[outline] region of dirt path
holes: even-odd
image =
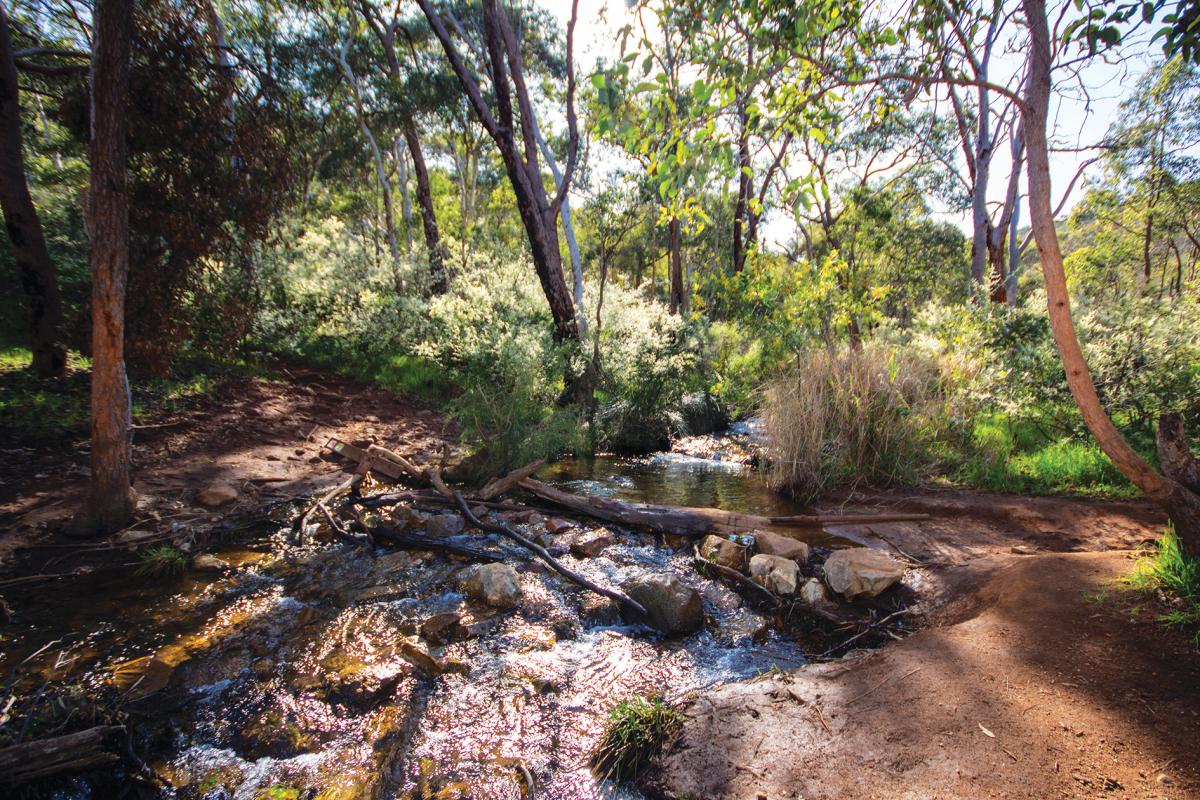
[[[877,497],[876,502],[895,507],[920,507],[937,515],[928,524],[872,527],[880,538],[934,566],[921,571],[951,600],[933,614],[933,626],[877,652],[718,689],[690,705],[683,732],[658,761],[648,788],[657,796],[686,798],[914,798],[1200,798],[1200,655],[1184,636],[1161,628],[1113,589],[1112,580],[1131,571],[1133,553],[1127,549],[1162,529],[1154,513],[1140,504],[1100,504],[1066,500],[1030,500],[966,493],[930,498]]]
[[[423,460],[431,460],[456,439],[456,431],[442,415],[384,391],[329,374],[300,369],[283,370],[278,379],[248,378],[230,382],[183,413],[134,431],[134,485],[139,494],[139,516],[153,515],[186,524],[210,523],[276,500],[309,495],[318,487],[337,481],[346,463],[322,451],[330,436],[356,443],[379,442]],[[0,462],[0,570],[6,566],[17,549],[46,538],[72,514],[86,485],[87,450],[23,452],[21,458],[7,458]],[[195,495],[214,481],[229,484],[238,491],[238,500],[214,513],[197,506]]]

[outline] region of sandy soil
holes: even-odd
[[[1200,655],[1184,636],[1153,624],[1151,609],[1137,609],[1112,584],[1134,566],[1132,548],[1161,531],[1161,519],[1149,506],[1056,499],[1028,499],[957,492],[923,497],[874,497],[878,505],[926,510],[935,516],[928,522],[857,529],[927,564],[919,572],[939,590],[928,628],[884,649],[716,690],[690,704],[684,729],[655,765],[646,788],[655,796],[681,798],[914,798],[1200,798]]]

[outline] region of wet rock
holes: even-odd
[[[471,512],[474,516],[482,521],[489,513],[488,507],[483,505],[478,505],[471,508]]]
[[[273,661],[269,658],[256,658],[251,664],[251,670],[258,678],[263,679],[269,678],[273,673],[275,665]]]
[[[859,547],[835,551],[829,556],[824,565],[826,582],[833,591],[849,599],[862,595],[874,597],[901,579],[906,571],[905,565],[886,553],[870,548]]]
[[[619,618],[619,603],[609,598],[589,592],[584,595],[580,603],[579,616],[582,623],[586,626],[605,626],[615,624]]]
[[[551,533],[562,533],[567,531],[574,527],[572,523],[559,518],[548,518],[545,523],[545,529]]]
[[[465,525],[463,518],[456,514],[442,514],[431,517],[426,523],[426,531],[431,537],[442,538],[459,534],[463,532]]]
[[[228,483],[220,482],[214,482],[205,487],[196,494],[195,501],[198,505],[208,508],[218,508],[236,501],[239,495],[238,490]]]
[[[210,554],[203,553],[194,557],[191,564],[193,569],[201,572],[212,573],[223,573],[229,566],[226,562]]]
[[[517,573],[511,565],[500,563],[479,565],[467,570],[463,582],[463,587],[471,597],[494,608],[511,608],[516,607],[522,594]]]
[[[420,671],[430,675],[440,675],[447,671],[446,666],[440,661],[429,653],[427,649],[417,642],[402,638],[399,643],[400,655]]]
[[[627,581],[621,585],[626,594],[647,609],[648,614],[644,618],[623,606],[622,613],[628,621],[645,624],[667,635],[681,635],[691,633],[699,629],[703,623],[703,612],[700,594],[673,574],[638,577]]]
[[[452,642],[464,640],[470,636],[469,632],[462,624],[462,619],[460,615],[454,612],[445,612],[432,615],[420,625],[420,635],[429,643],[435,645],[442,645]]]
[[[805,582],[800,591],[800,598],[807,604],[815,606],[819,606],[827,602],[828,600],[824,585],[817,579],[811,578]]]
[[[745,570],[747,563],[747,548],[728,539],[714,535],[709,535],[703,541],[700,547],[700,553],[703,558],[717,564],[740,572]]]
[[[768,624],[766,619],[748,609],[739,608],[717,621],[717,634],[734,646],[742,646],[763,641],[768,631]]]
[[[758,583],[770,591],[778,595],[785,596],[794,594],[798,588],[800,577],[799,568],[795,561],[779,556],[764,554],[757,554],[750,559],[750,576]]]
[[[792,560],[801,565],[806,564],[809,558],[809,544],[786,536],[763,531],[754,533],[755,547],[758,553],[778,556]]]
[[[617,542],[616,536],[606,529],[601,528],[597,530],[576,536],[570,544],[570,552],[581,557],[596,557],[604,550]]]

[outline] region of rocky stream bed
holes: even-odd
[[[32,686],[44,679],[76,682],[97,696],[115,696],[130,730],[131,758],[144,762],[143,786],[158,783],[158,796],[185,798],[637,798],[637,788],[608,783],[589,767],[611,706],[632,695],[660,694],[671,703],[724,684],[798,666],[839,641],[835,626],[802,610],[813,603],[834,607],[826,585],[869,595],[893,582],[851,584],[819,567],[840,539],[818,531],[801,544],[796,531],[704,541],[638,532],[539,512],[491,511],[594,582],[623,588],[650,608],[656,630],[621,614],[616,603],[573,584],[496,536],[465,530],[457,514],[401,506],[377,511],[393,525],[504,554],[504,562],[482,566],[456,556],[373,547],[323,537],[318,525],[303,547],[291,542],[289,508],[277,508],[273,521],[228,537],[220,548],[194,561],[182,578],[148,580],[125,576],[68,599],[47,588],[23,596],[6,631],[7,667]],[[540,477],[575,492],[766,513],[794,513],[797,509],[772,495],[726,446],[708,444],[699,453],[552,465]],[[766,609],[746,588],[695,567],[693,545],[712,561],[750,576],[779,595],[800,598],[783,609]],[[126,762],[105,779],[76,778],[60,785],[56,798],[104,798],[132,776]],[[901,585],[857,613],[881,616],[900,608],[912,589]]]

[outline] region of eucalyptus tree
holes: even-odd
[[[510,12],[497,0],[483,0],[477,43],[449,9],[438,9],[431,0],[417,0],[441,46],[475,114],[498,149],[516,197],[518,210],[527,236],[536,273],[548,303],[558,340],[579,343],[580,333],[571,292],[566,286],[557,230],[560,212],[570,189],[578,157],[579,135],[575,105],[576,83],[573,56],[574,29],[577,18],[577,1],[573,0],[566,38],[566,115],[568,131],[565,165],[553,195],[547,192],[542,173],[543,161],[538,141],[534,101],[527,78],[526,58]],[[578,381],[574,387],[577,392],[590,393],[589,381]]]
[[[133,0],[98,0],[95,11],[93,51],[89,83],[91,118],[90,164],[91,168],[90,212],[92,299],[91,442],[91,473],[87,495],[71,526],[75,532],[85,535],[114,532],[130,524],[135,506],[130,474],[131,399],[125,366],[125,294],[129,263],[129,197],[126,190],[128,150],[128,110],[133,29]]]
[[[17,269],[18,278],[27,302],[31,330],[32,370],[41,377],[60,377],[66,371],[66,352],[61,335],[62,309],[56,270],[47,247],[40,217],[30,194],[26,173],[18,65],[32,73],[85,69],[86,62],[77,61],[80,56],[86,59],[88,53],[66,48],[46,47],[32,32],[11,20],[4,8],[0,6],[0,202]],[[17,49],[14,44],[14,31],[29,41],[30,47]],[[46,55],[66,56],[67,63],[47,64]],[[40,62],[29,60],[33,52],[43,57]]]
[[[1156,238],[1162,240],[1159,256],[1165,270],[1170,248],[1179,229],[1171,223],[1179,221],[1179,205],[1190,205],[1193,198],[1181,195],[1184,187],[1200,178],[1200,162],[1193,153],[1200,140],[1200,72],[1178,55],[1164,63],[1155,65],[1139,79],[1130,97],[1122,103],[1120,116],[1109,133],[1105,160],[1111,180],[1122,204],[1141,216],[1140,233],[1143,284],[1150,289],[1154,263]]]

